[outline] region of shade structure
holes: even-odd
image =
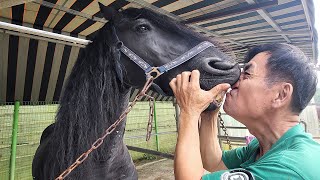
[[[63,85],[69,74],[80,51],[87,44],[83,43],[75,43],[51,37],[45,37],[10,28],[3,23],[7,23],[63,35],[72,38],[82,39],[91,40],[95,33],[99,29],[107,22],[100,13],[97,0],[40,0],[28,1],[13,0],[0,2],[0,20],[3,24],[0,28],[0,102],[25,101],[35,102],[40,101],[50,102],[59,100]],[[133,7],[145,7],[167,15],[177,20],[184,22],[196,31],[200,32],[209,37],[217,37],[223,40],[225,45],[231,50],[227,52],[241,62],[247,50],[254,45],[269,43],[288,43],[298,46],[310,58],[310,62],[317,63],[317,35],[314,25],[314,6],[312,0],[222,0],[106,0],[101,2],[106,6],[111,6],[118,10]],[[151,91],[148,93],[155,96],[157,100],[172,100],[172,97],[165,97]],[[137,90],[132,90],[132,97],[137,94]]]

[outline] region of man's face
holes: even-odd
[[[234,118],[246,125],[249,120],[262,118],[260,117],[267,114],[267,112],[271,110],[271,104],[274,94],[272,88],[268,87],[266,80],[267,71],[266,67],[267,61],[270,55],[266,51],[258,54],[254,57],[245,65],[241,74],[240,78],[236,84],[232,86],[232,90],[228,93],[227,93],[225,102],[224,107],[225,112]]]

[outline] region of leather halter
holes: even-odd
[[[148,76],[153,76],[154,80],[155,79],[164,73],[186,62],[209,47],[214,46],[212,43],[205,41],[199,44],[175,59],[159,67],[153,67],[137,55],[122,43],[121,47],[120,48],[121,52],[122,52],[134,62],[142,69],[143,69],[146,75],[146,78],[150,77]]]
[[[118,39],[114,25],[112,25],[112,33],[115,38],[115,45],[117,49],[118,49],[124,54],[144,71],[146,76],[146,80],[152,76],[154,80],[164,73],[188,61],[206,49],[210,47],[215,47],[215,45],[210,42],[206,41],[204,41],[200,43],[196,46],[186,52],[173,60],[159,67],[154,67],[149,64],[144,60],[123,44],[124,43]],[[166,95],[165,94],[159,86],[154,83],[153,84],[153,85],[158,92],[164,95]]]

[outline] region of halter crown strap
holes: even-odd
[[[124,45],[122,43],[122,46],[120,48],[121,52],[123,52],[127,57],[133,61],[141,68],[145,71],[145,73],[149,72],[152,68],[150,65],[141,58],[128,48]]]

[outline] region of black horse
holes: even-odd
[[[55,123],[46,128],[43,133],[33,161],[32,170],[33,178],[39,180],[54,179],[69,166],[84,152],[91,147],[92,143],[117,119],[128,104],[129,95],[132,87],[141,88],[146,81],[144,71],[126,56],[121,53],[115,44],[115,34],[129,48],[152,66],[160,66],[171,61],[203,41],[208,41],[208,39],[190,30],[184,25],[169,18],[146,9],[138,9],[132,8],[119,12],[100,4],[100,8],[108,22],[98,33],[91,44],[82,51],[69,77],[60,100],[60,106],[56,118]],[[137,179],[137,173],[131,158],[123,140],[125,125],[124,120],[97,150],[92,152],[86,161],[72,172],[66,179],[92,179],[96,180],[103,179]],[[237,64],[215,47],[210,47],[194,57],[189,61],[165,73],[154,81],[167,95],[173,95],[169,85],[170,80],[179,73],[198,69],[201,73],[200,82],[202,88],[209,89],[218,84],[224,82],[232,84],[236,82],[240,74],[240,70]]]

